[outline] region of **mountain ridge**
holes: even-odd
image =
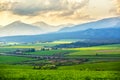
[[[8,36],[21,35],[31,35],[29,34],[33,35],[36,35],[36,33],[40,34],[42,30],[38,27],[30,25],[31,24],[27,24],[20,21],[16,21],[14,22],[9,24],[0,29],[1,34],[0,35],[1,36]]]
[[[70,32],[60,33],[52,33],[39,35],[25,36],[19,36],[5,37],[0,37],[1,42],[2,41],[6,41],[5,42],[7,41],[20,42],[28,42],[43,41],[51,41],[63,39],[82,39],[95,40],[99,40],[97,41],[102,40],[120,40],[120,34],[119,36],[120,32],[120,28],[119,27],[117,28],[109,28],[95,29],[89,29],[81,31]]]
[[[104,28],[114,27],[118,27],[119,26],[120,28],[120,17],[114,17],[110,18],[107,18],[100,20],[95,21],[82,24],[74,25],[76,26],[63,28],[60,30],[58,31],[60,32],[71,32],[75,31],[84,30],[91,28],[95,29]]]

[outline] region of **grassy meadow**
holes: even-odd
[[[43,47],[47,46],[48,47],[54,46],[60,44],[67,43],[68,44],[67,42],[63,40],[64,42],[62,43],[62,41],[58,41],[45,43],[29,44],[25,45],[27,44],[10,45],[10,46],[7,45],[0,47],[0,80],[120,80],[120,67],[120,44],[109,45],[97,46],[92,47],[76,48],[65,48],[53,50],[47,50],[41,51],[43,50],[38,50],[34,52],[25,52],[22,54],[10,54],[5,52],[12,52],[18,49],[25,49],[34,48],[34,49]],[[41,58],[37,58],[35,57],[44,56],[49,56],[53,57],[58,56],[61,54],[62,54],[62,59],[60,59],[62,63],[63,61],[63,64],[65,60],[62,61],[63,58],[67,59],[76,60],[79,58],[82,59],[87,59],[87,61],[78,64],[66,65],[62,66],[60,65],[56,65],[56,68],[52,69],[49,68],[50,65],[55,65],[53,61],[51,64],[52,59]],[[43,63],[45,64],[41,67],[49,66],[46,68],[41,69],[38,67],[40,67],[39,65],[43,64]],[[59,62],[60,61],[56,62],[59,63]],[[33,68],[36,67],[38,68]],[[54,57],[53,60],[54,61]]]
[[[22,57],[12,56],[0,56],[0,64],[8,64],[17,63],[25,61],[34,60],[31,58]]]
[[[119,76],[120,74],[119,72],[111,71],[86,71],[70,70],[40,70],[42,71],[34,70],[5,70],[2,72],[0,73],[4,73],[0,75],[0,79],[3,80],[119,80],[120,78]]]

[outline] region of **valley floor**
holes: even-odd
[[[15,46],[9,46],[1,47],[0,50],[0,80],[120,80],[120,44],[116,44],[118,45],[108,45],[91,47],[83,48],[68,48],[64,49],[46,50],[39,50],[35,51],[32,49],[31,48],[32,45],[31,44],[30,49],[28,45],[27,47],[18,45],[16,49]],[[32,48],[37,48],[39,47],[35,45]],[[22,51],[24,52],[22,53],[19,52]],[[17,54],[18,52],[21,54]],[[32,52],[30,51],[33,50]]]
[[[120,72],[114,71],[87,71],[71,70],[3,70],[5,71],[1,71],[0,80],[120,80]]]

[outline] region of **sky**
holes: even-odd
[[[120,15],[120,0],[0,0],[0,25],[3,26],[7,25],[15,21],[21,21],[30,24],[37,22],[41,22],[42,21],[52,25],[69,24],[67,23],[76,24],[83,23],[87,22],[101,19],[111,17],[115,17]]]

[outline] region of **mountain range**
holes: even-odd
[[[52,25],[49,25],[44,22],[35,22],[37,23],[33,23],[33,25],[38,27],[42,29],[44,33],[45,32],[51,32],[56,31],[56,27]]]
[[[74,26],[68,28],[68,26],[65,30],[65,28],[59,31],[45,34],[35,35],[28,35],[22,36],[24,35],[18,36],[14,36],[4,37],[0,37],[0,41],[11,42],[11,41],[14,42],[27,42],[44,41],[51,41],[63,39],[78,39],[93,40],[97,40],[97,41],[101,40],[114,41],[112,42],[116,41],[120,41],[120,18],[118,17],[114,17],[116,18],[110,18],[104,19],[97,21],[91,22],[84,24],[82,24]],[[13,27],[19,26],[21,26],[17,24],[15,23],[20,23],[24,26],[24,25],[28,26],[29,25],[26,30],[28,29],[35,30],[36,30],[35,32],[36,34],[37,30],[41,30],[40,31],[37,32],[39,32],[43,30],[44,29],[41,29],[40,24],[41,24],[41,26],[44,25],[48,25],[42,22],[42,24],[41,23],[37,23],[35,24],[37,25],[39,24],[39,26],[36,27],[36,26],[32,26],[28,24],[24,24],[20,22],[16,22],[14,23],[12,23],[12,28]],[[11,25],[7,25],[9,26],[6,26],[6,28],[13,30],[15,29],[10,28]],[[19,30],[23,28],[25,28],[23,27],[21,28],[19,28]],[[66,30],[67,28],[67,32]],[[13,25],[14,24],[14,26]]]
[[[58,33],[53,33],[38,35],[24,36],[18,36],[6,37],[2,37],[1,36],[0,41],[9,42],[28,42],[43,41],[51,41],[63,39],[79,39],[94,40],[99,40],[97,41],[102,40],[109,40],[107,41],[111,40],[120,41],[120,34],[119,36],[120,32],[120,28],[119,27],[117,28],[109,28],[95,29],[89,29],[81,31],[70,32]]]
[[[24,23],[20,21],[16,21],[12,23],[5,26],[0,29],[0,36],[9,36],[7,35],[11,36],[24,35],[34,35],[42,33],[42,30],[38,27],[28,24]]]
[[[95,29],[105,28],[116,27],[120,27],[120,17],[114,17],[112,18],[108,18],[96,21],[82,24],[75,25],[74,27],[66,27],[62,28],[59,32],[70,32],[83,30],[90,29],[90,28]]]
[[[6,36],[11,36],[26,35],[35,35],[48,33],[57,31],[62,28],[67,26],[71,26],[68,24],[64,25],[60,25],[56,26],[50,25],[44,22],[37,22],[32,24],[28,24],[20,21],[16,21],[14,22],[2,27],[1,25],[0,28],[0,35],[1,37]]]
[[[50,25],[42,21],[40,22],[38,22],[31,24],[40,28],[41,28],[44,33],[53,32],[59,31],[60,29],[67,26],[67,27],[71,27],[75,24],[69,24],[71,23],[59,25],[58,26]]]

